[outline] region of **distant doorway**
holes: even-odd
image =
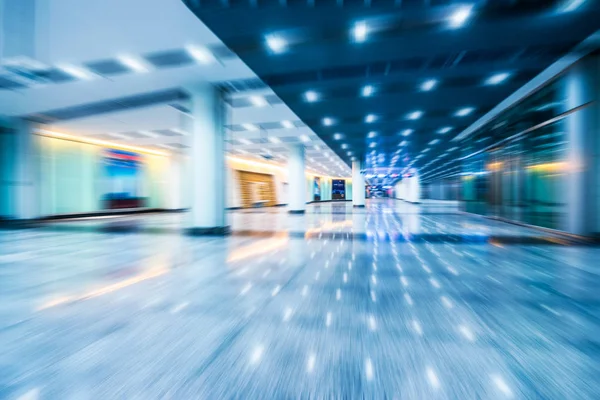
[[[274,179],[272,175],[243,171],[238,171],[241,199],[241,207],[246,208],[273,206],[277,204]]]

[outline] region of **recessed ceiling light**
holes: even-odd
[[[209,50],[204,47],[197,46],[193,45],[187,45],[186,48],[187,53],[198,62],[202,64],[209,64],[215,60],[213,54]]]
[[[460,109],[455,113],[455,117],[456,116],[462,117],[467,116],[473,112],[475,108],[471,107],[466,107],[461,109]]]
[[[310,140],[310,138],[305,134],[304,134],[300,136],[300,140],[303,142],[309,142]]]
[[[361,91],[361,95],[364,97],[370,97],[373,93],[374,91],[374,87],[371,85],[364,85]]]
[[[335,133],[333,136],[334,140],[339,140],[343,139],[344,135],[340,133]]]
[[[267,103],[264,97],[262,96],[250,96],[250,102],[256,107],[263,107],[267,105]]]
[[[258,127],[256,125],[248,123],[241,124],[243,128],[249,131],[254,131],[258,130]]]
[[[429,91],[433,89],[434,89],[438,82],[436,79],[430,79],[422,83],[420,87],[422,91]]]
[[[318,93],[314,91],[310,90],[305,92],[304,96],[307,102],[314,102],[318,101],[319,97]]]
[[[422,111],[416,111],[409,113],[407,116],[408,119],[412,120],[416,120],[422,117],[423,113]]]
[[[442,127],[444,128],[440,128],[437,132],[440,134],[445,134],[451,131],[452,129],[452,127]]]
[[[294,125],[291,121],[287,120],[283,120],[282,122],[281,120],[281,125],[285,128],[290,129],[294,127]]]
[[[505,72],[506,73],[499,73],[492,76],[488,78],[485,82],[486,85],[496,85],[501,83],[508,79],[510,76],[510,74]]]
[[[353,154],[353,152],[352,151],[348,151],[347,154],[348,156],[352,156]]]
[[[281,143],[281,140],[277,137],[271,136],[270,138],[269,136],[269,141],[272,143]]]
[[[375,142],[371,142],[369,145],[370,148],[373,148],[377,146],[377,143]]]
[[[376,116],[373,114],[368,114],[365,118],[365,122],[367,123],[371,123],[375,121],[376,120]]]
[[[352,30],[352,34],[355,42],[364,42],[366,39],[368,31],[366,23],[363,21],[359,22],[357,22],[354,26]]]
[[[94,74],[90,71],[82,67],[69,64],[62,64],[57,66],[57,68],[71,76],[78,79],[83,80],[89,80],[93,78]]]
[[[562,9],[563,12],[570,12],[575,10],[585,3],[585,0],[571,0],[567,2],[566,3]]]
[[[433,139],[435,140],[431,140],[429,143],[429,145],[434,145],[440,142],[440,139]]]
[[[404,140],[400,142],[399,145],[400,146],[405,146],[409,143],[405,140]]]
[[[449,23],[452,28],[458,28],[464,25],[471,15],[473,6],[462,6],[449,17]]]
[[[145,73],[150,71],[150,67],[146,63],[139,59],[132,56],[123,55],[118,57],[118,61],[125,66],[134,71],[141,73]]]
[[[347,149],[349,147],[347,143],[346,145],[345,143],[341,145],[342,150],[343,149]]]
[[[373,131],[370,131],[368,134],[368,138],[373,138],[377,136],[377,132]]]
[[[272,52],[277,53],[281,53],[285,51],[287,47],[287,41],[280,36],[279,35],[271,34],[272,35],[267,35],[265,39],[268,46]]]
[[[402,136],[406,136],[405,137],[410,135],[414,132],[413,131],[412,129],[406,129],[402,131]]]
[[[430,151],[430,148],[426,148],[422,150],[422,153],[425,153]]]
[[[322,122],[324,126],[330,126],[334,124],[334,120],[332,118],[326,117],[324,118],[323,118]]]

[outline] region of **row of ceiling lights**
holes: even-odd
[[[448,27],[454,29],[463,27],[472,16],[474,9],[474,4],[463,5],[456,8],[449,14],[445,20]],[[357,43],[362,43],[367,40],[369,34],[377,29],[370,27],[366,21],[359,21],[354,23],[350,30],[350,37],[352,42]],[[265,42],[268,49],[273,53],[278,54],[286,52],[289,46],[288,41],[280,34],[271,33],[265,36]],[[578,10],[587,0],[565,0],[560,6],[558,11],[563,13]]]
[[[317,171],[320,168],[328,173],[332,173],[333,172],[339,174],[339,176],[349,173],[348,167],[339,161],[335,161],[331,154],[332,153],[324,152],[323,155],[332,163],[329,167],[323,163],[318,161],[311,157],[308,157],[307,160],[313,166],[308,165],[310,170],[312,166],[313,171]],[[239,154],[252,155],[248,151],[241,149],[236,149],[235,152]],[[276,154],[272,157],[284,160],[287,158],[282,154]],[[269,149],[265,148],[261,150],[265,153],[270,153]],[[321,150],[320,146],[316,145],[315,144],[315,149]],[[254,156],[260,159],[260,156],[256,155]]]
[[[475,111],[475,107],[463,107],[455,112],[453,115],[457,117],[464,117],[469,115]],[[417,120],[423,117],[424,112],[420,110],[416,110],[406,115],[406,120]],[[322,120],[322,125],[327,127],[332,126],[336,124],[336,120],[331,117],[324,117]],[[369,114],[365,116],[364,121],[366,123],[373,123],[378,120],[378,116],[374,114]],[[447,127],[443,127],[445,128],[440,128],[439,133],[446,133],[453,128]]]
[[[511,74],[507,72],[500,72],[502,73],[497,73],[483,80],[485,85],[492,85],[490,86],[501,84],[510,78]],[[434,79],[427,79],[419,85],[419,90],[425,92],[431,91],[438,86],[440,80]],[[376,91],[376,87],[370,83],[361,87],[360,94],[363,97],[372,97]],[[311,103],[319,101],[320,97],[321,97],[319,93],[313,90],[309,90],[304,93],[304,100]]]
[[[119,63],[133,72],[142,73],[150,72],[153,68],[145,60],[140,57],[127,54],[117,56],[117,60]],[[99,76],[84,66],[67,63],[62,63],[55,66],[65,73],[76,79],[83,80],[90,80]],[[185,47],[185,49],[189,56],[200,64],[210,64],[216,60],[213,54],[207,48],[195,45],[189,45]]]
[[[253,95],[249,97],[250,103],[256,107],[263,107],[269,104],[263,96]],[[256,131],[260,128],[254,124],[249,123],[245,123],[241,126],[248,131]],[[280,123],[283,128],[290,129],[294,128],[295,126],[290,120],[282,120]],[[268,139],[270,143],[276,144],[281,143],[281,140],[277,137],[271,135]],[[307,143],[311,141],[310,137],[305,134],[298,136],[303,143]],[[239,138],[238,141],[246,145],[252,145],[253,143],[249,140],[245,138]],[[342,172],[343,168],[342,164],[338,160],[337,166]],[[318,164],[327,171],[331,171],[326,166],[322,164]],[[321,147],[315,144],[314,148],[319,151]],[[329,161],[334,162],[333,157],[329,156]],[[310,161],[314,163],[314,159],[309,158]],[[327,152],[322,153],[327,157]]]
[[[473,7],[472,5],[465,5],[467,6],[462,6],[449,16],[447,20],[449,28],[458,28],[464,25],[470,17],[472,13]],[[278,54],[286,52],[289,46],[288,42],[281,34],[269,34],[265,36],[265,42],[269,50],[273,53]],[[351,40],[356,43],[361,43],[366,41],[371,30],[366,21],[355,22],[350,31]]]
[[[473,6],[469,5],[461,7],[448,17],[448,25],[452,28],[459,28],[465,24],[472,14]],[[354,24],[351,30],[351,35],[355,43],[361,43],[366,41],[369,31],[369,27],[365,21],[361,21]],[[266,38],[266,42],[271,51],[275,53],[281,53],[287,50],[288,44],[286,40],[279,35],[270,34]],[[493,75],[484,81],[486,85],[497,85],[507,80],[511,76],[507,71]],[[435,79],[430,79],[423,82],[420,86],[420,91],[431,91],[440,83]],[[562,11],[572,11],[580,6],[586,0],[569,0]],[[315,90],[310,90],[304,93],[304,97],[307,102],[315,102],[319,100],[320,96]],[[374,85],[366,85],[361,88],[361,97],[371,97],[375,91]],[[456,111],[454,115],[457,117],[464,117],[470,115],[475,109],[472,107],[465,107]],[[424,115],[423,111],[418,110],[410,113],[405,117],[409,120],[418,120]],[[329,116],[322,119],[323,126],[331,126],[335,124],[335,120]],[[365,118],[365,123],[372,123],[377,120],[377,116],[373,114],[368,114]],[[449,127],[439,128],[438,133],[443,134],[448,133],[453,128]],[[429,148],[425,148],[416,158],[411,161],[410,166],[425,153],[429,151]],[[407,129],[402,132],[402,136],[409,136],[413,130]],[[336,133],[333,138],[340,141],[343,137],[343,134]],[[439,139],[434,139],[428,143],[432,145],[439,143]],[[370,132],[367,137],[372,138],[376,136],[376,132]],[[371,142],[369,147],[376,147],[377,142]],[[341,144],[342,149],[348,149],[348,144]],[[353,151],[347,151],[348,157],[353,155]],[[408,142],[402,141],[400,145],[405,146]]]

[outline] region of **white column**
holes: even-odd
[[[408,191],[406,200],[412,203],[419,203],[421,199],[421,193],[420,178],[418,173],[415,173],[413,176],[407,179]]]
[[[352,161],[352,202],[354,207],[365,207],[365,184],[363,175],[361,173],[361,169],[362,163],[358,160]]]
[[[225,172],[224,135],[225,105],[222,92],[214,86],[209,84],[202,84],[190,88],[191,100],[191,111],[193,119],[191,134],[190,167],[191,179],[183,183],[190,186],[191,198],[190,218],[187,232],[194,235],[219,235],[228,234],[230,230],[226,223],[225,208]]]
[[[568,115],[565,119],[568,173],[565,178],[567,187],[566,191],[567,214],[564,229],[571,233],[581,235],[588,235],[598,231],[600,227],[600,192],[598,188],[600,164],[600,122],[597,117],[600,113],[600,106],[596,100],[600,91],[600,57],[590,56],[571,67],[564,77],[562,98],[566,100],[564,112],[589,103],[587,107]]]
[[[39,150],[33,132],[33,125],[27,121],[14,119],[9,121],[3,128],[0,123],[0,197],[0,218],[4,218],[16,220],[28,220],[40,217],[39,179],[40,171],[40,165]]]
[[[304,145],[300,144],[296,144],[289,147],[288,167],[288,180],[289,184],[288,199],[288,212],[296,214],[301,214],[305,212],[306,202],[306,189],[304,149]]]

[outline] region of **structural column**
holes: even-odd
[[[588,235],[600,232],[600,192],[598,188],[600,179],[600,56],[590,56],[573,65],[565,74],[559,101],[563,101],[565,106],[564,112],[573,112],[565,117],[565,127],[567,147],[567,156],[566,194],[567,212],[565,229],[571,233],[581,235]],[[572,111],[577,107],[582,107],[578,111]]]
[[[39,178],[40,169],[39,164],[39,152],[33,132],[34,125],[27,121],[15,119],[10,119],[0,123],[0,218],[15,220],[28,220],[40,217]]]
[[[362,162],[358,160],[352,161],[352,202],[354,207],[365,207],[365,184],[363,175],[361,173]]]
[[[291,214],[302,214],[305,212],[306,202],[306,186],[304,153],[305,153],[304,145],[300,144],[295,144],[290,146],[289,151],[288,164],[289,172],[288,170],[289,190],[288,209]]]
[[[225,112],[225,105],[222,92],[214,86],[209,84],[203,84],[190,88],[191,102],[191,111],[193,119],[191,133],[191,144],[190,157],[191,179],[183,184],[189,185],[191,194],[191,206],[188,233],[192,235],[224,235],[230,233],[225,214],[225,176],[224,132]]]

